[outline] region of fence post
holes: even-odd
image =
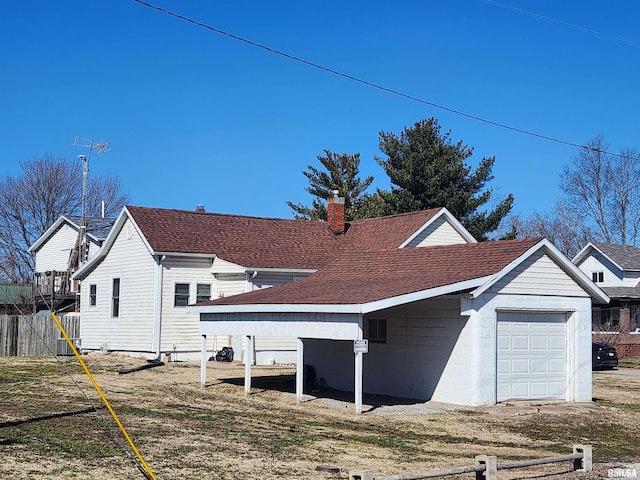
[[[485,466],[484,471],[476,471],[476,480],[497,480],[497,457],[495,456],[479,455],[475,457],[476,465],[481,465]]]
[[[374,480],[373,471],[363,470],[361,471],[350,471],[349,474],[349,480]]]
[[[574,471],[592,471],[592,460],[593,456],[592,451],[592,445],[584,445],[578,444],[573,446],[573,453],[582,453],[582,459],[578,459],[574,460],[573,465]]]

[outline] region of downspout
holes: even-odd
[[[167,257],[163,255],[161,256],[155,256],[154,288],[154,298],[153,317],[152,321],[153,325],[153,329],[152,350],[155,351],[155,360],[160,362],[162,353],[161,348],[161,334],[162,312],[162,297],[163,275],[163,270],[162,261]]]

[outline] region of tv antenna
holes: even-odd
[[[87,255],[86,246],[87,212],[87,196],[88,182],[89,162],[94,152],[98,154],[110,151],[110,145],[104,141],[94,141],[93,139],[81,138],[77,136],[74,139],[73,146],[89,148],[88,155],[78,155],[78,159],[83,162],[83,177],[82,190],[81,213],[81,220],[75,247],[72,251],[69,262],[69,269],[75,269],[85,260]]]

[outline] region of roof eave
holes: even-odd
[[[599,303],[609,303],[609,298],[604,291],[588,278],[584,272],[565,256],[547,239],[543,238],[537,243],[497,273],[485,284],[471,293],[471,298],[476,298],[488,290],[506,275],[519,265],[532,254],[542,248],[545,248],[554,261],[570,275],[593,299]]]
[[[414,240],[418,235],[432,224],[438,219],[443,216],[446,217],[454,229],[469,243],[477,243],[477,241],[457,219],[444,207],[442,207],[439,212],[430,219],[400,245],[398,248],[404,248]]]
[[[80,227],[77,225],[64,215],[61,215],[28,249],[28,253],[32,253],[39,249],[54,232],[65,222],[66,222],[73,226],[77,229]]]
[[[228,305],[196,305],[188,306],[186,310],[191,313],[284,313],[305,313],[309,312],[320,313],[351,313],[364,314],[382,310],[396,306],[436,297],[466,290],[479,286],[486,282],[491,277],[482,277],[433,288],[358,304],[250,304]]]

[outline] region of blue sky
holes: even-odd
[[[296,62],[157,11],[131,0],[3,1],[0,11],[0,172],[2,176],[18,174],[18,162],[51,153],[72,159],[88,151],[72,145],[75,136],[109,142],[112,151],[92,157],[90,175],[118,175],[134,205],[189,209],[202,202],[208,211],[291,218],[286,200],[311,204],[303,171],[325,150],[361,154],[361,176],[375,175],[375,187],[389,189],[389,180],[374,160],[381,130],[398,133],[422,119],[436,117],[444,129],[476,150],[470,162],[474,167],[483,156],[496,156],[492,186],[498,195],[515,194],[514,214],[548,211],[559,194],[559,173],[577,152],[577,148],[514,132],[384,92]],[[636,0],[592,1],[510,0],[502,5],[482,0],[424,1],[258,1],[150,0],[154,4],[213,27],[306,60],[451,109],[580,145],[601,132],[615,151],[628,146],[639,147],[640,77],[640,5]],[[503,6],[504,4],[557,20],[553,22]],[[583,31],[557,22],[580,26]]]

